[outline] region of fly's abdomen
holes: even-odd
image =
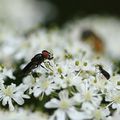
[[[32,69],[36,68],[36,65],[32,62],[30,62],[23,68],[22,73],[25,75],[29,74],[32,70]]]

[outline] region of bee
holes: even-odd
[[[53,58],[53,54],[47,51],[48,50],[43,50],[42,53],[36,54],[27,65],[23,68],[22,73],[25,75],[29,74],[32,70],[36,68],[40,65],[41,67],[47,69],[45,67],[40,64],[42,63],[46,60],[49,59],[47,60],[52,60]],[[50,64],[50,63],[49,62],[49,64]]]
[[[94,51],[97,53],[103,53],[104,51],[104,44],[102,38],[97,35],[96,33],[89,29],[87,29],[83,31],[81,37],[82,40],[87,42],[92,46]]]
[[[107,80],[110,79],[110,75],[106,70],[105,71],[101,65],[96,65],[98,66],[100,71],[102,74]]]

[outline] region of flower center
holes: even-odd
[[[86,94],[85,92],[84,97],[85,101],[90,101],[92,98],[92,94],[88,91],[86,91]]]
[[[67,109],[71,106],[70,105],[68,100],[61,100],[60,104],[60,108],[63,109]]]
[[[43,89],[47,89],[50,83],[48,83],[50,82],[46,80],[42,82],[41,86]]]
[[[13,94],[13,89],[9,86],[5,89],[3,89],[3,93],[7,96],[12,96]]]

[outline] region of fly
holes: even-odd
[[[100,71],[104,76],[107,80],[110,79],[110,75],[106,70],[105,71],[101,65],[96,65],[98,66]]]
[[[53,54],[47,51],[48,50],[43,50],[42,53],[36,54],[27,65],[23,68],[22,73],[25,75],[29,74],[32,70],[36,68],[40,65],[42,67],[46,69],[45,67],[40,64],[42,63],[46,60],[49,59],[47,60],[52,60],[53,58]],[[50,63],[49,62],[49,64],[50,64]]]

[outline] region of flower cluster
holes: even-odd
[[[56,120],[64,120],[68,119],[75,120],[83,120],[87,119],[98,120],[111,120],[115,118],[119,118],[120,114],[120,76],[113,68],[113,61],[105,54],[108,52],[98,54],[87,44],[79,38],[73,37],[74,32],[71,29],[71,25],[65,29],[61,30],[57,29],[48,30],[44,29],[39,30],[27,36],[19,36],[11,33],[7,35],[3,35],[0,41],[0,50],[3,56],[0,56],[0,63],[3,63],[0,66],[0,101],[2,109],[9,108],[10,111],[14,111],[16,112],[18,108],[22,107],[23,111],[25,111],[24,108],[28,109],[45,113],[45,119]],[[21,72],[24,67],[31,59],[36,53],[41,53],[39,52],[44,50],[52,51],[54,58],[50,61],[46,60],[40,64],[45,67],[38,66],[37,68],[31,70],[29,74],[25,75]],[[26,115],[29,112],[22,113],[26,120],[31,118]],[[11,119],[17,119],[15,118],[11,117]],[[101,41],[100,39],[96,42]]]

